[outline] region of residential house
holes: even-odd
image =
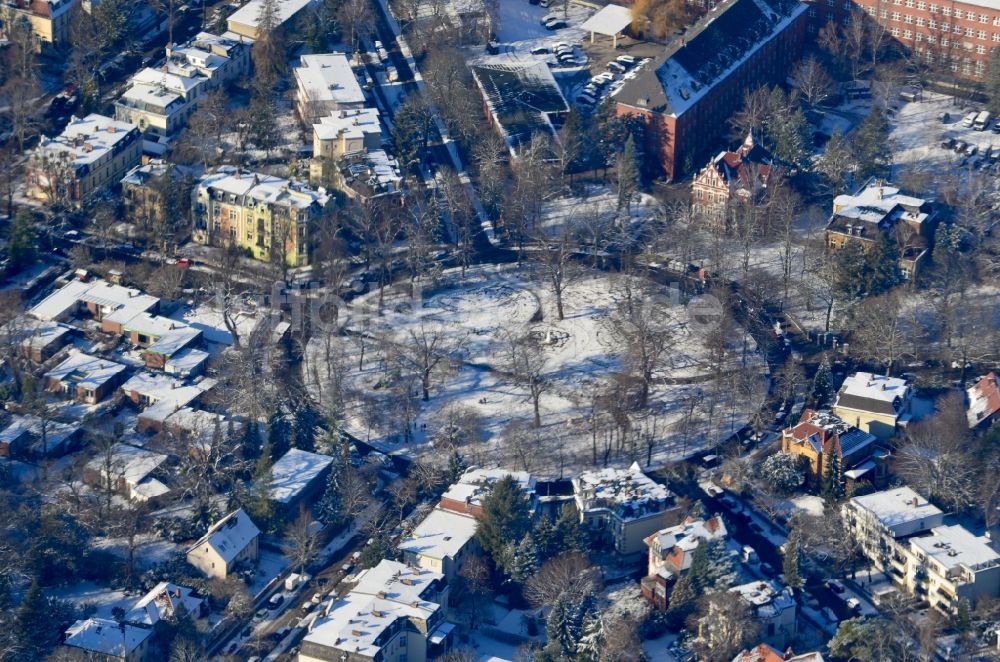
[[[359,578],[358,585],[342,598],[333,597],[325,605],[321,614],[313,620],[301,644],[298,658],[300,662],[339,660],[346,662],[379,662],[391,660],[410,662],[423,662],[444,652],[449,646],[454,626],[445,620],[447,593],[447,584],[442,574],[384,560]]]
[[[227,18],[228,31],[237,37],[243,37],[253,40],[259,39],[259,23],[264,0],[250,0]],[[277,17],[277,28],[287,33],[306,12],[317,4],[317,0],[276,0]]]
[[[807,460],[809,483],[817,489],[827,475],[833,457],[838,458],[840,478],[850,487],[862,481],[881,487],[888,475],[887,461],[890,452],[882,446],[876,436],[852,426],[830,412],[806,409],[802,414],[798,423],[782,431],[781,442],[782,452],[799,456]]]
[[[206,86],[207,90],[222,89],[248,75],[251,67],[250,52],[252,43],[248,40],[217,35],[206,32],[199,32],[194,38],[181,45],[166,45],[166,58],[169,64],[175,67],[192,68],[207,79]]]
[[[504,140],[512,156],[516,159],[520,151],[531,143],[533,137],[538,135],[554,140],[558,140],[554,122],[559,124],[570,109],[547,63],[539,61],[516,63],[481,63],[470,66],[471,72],[483,98],[485,114],[497,132]]]
[[[167,358],[163,368],[165,373],[182,377],[187,377],[191,378],[201,375],[210,356],[208,352],[202,350],[186,347],[174,353]]]
[[[101,450],[84,466],[83,479],[86,484],[103,489],[109,487],[128,500],[145,503],[155,503],[162,500],[169,492],[170,488],[156,476],[163,477],[168,460],[167,456],[123,443],[117,443],[106,450]]]
[[[143,349],[142,353],[147,369],[164,369],[171,358],[183,350],[190,348],[201,339],[202,331],[190,326],[183,322],[166,317],[140,313],[123,324],[122,331],[132,344]]]
[[[125,377],[126,366],[80,352],[72,350],[66,358],[51,370],[44,374],[46,389],[50,392],[63,394],[84,404],[92,405],[96,404],[112,393]]]
[[[902,581],[907,572],[906,539],[943,525],[944,513],[909,487],[904,486],[852,498],[842,507],[849,534],[858,542],[862,552],[881,571],[888,573],[896,581]]]
[[[739,206],[759,202],[765,193],[772,174],[773,160],[769,152],[760,144],[760,140],[751,131],[735,151],[721,151],[694,178],[692,184],[692,206],[694,213],[701,221],[718,228],[729,228],[734,221],[734,214]]]
[[[304,124],[311,125],[335,111],[363,109],[366,104],[366,98],[348,56],[343,53],[331,53],[327,54],[309,54],[300,56],[300,66],[293,71],[297,92],[297,109]]]
[[[159,583],[139,600],[124,616],[122,620],[127,623],[141,627],[147,627],[151,628],[161,621],[166,621],[178,617],[183,613],[194,619],[202,618],[207,615],[208,610],[206,601],[202,598],[197,596],[194,589],[164,581]]]
[[[642,552],[645,537],[679,520],[679,507],[675,503],[674,496],[666,487],[654,481],[644,474],[636,462],[626,470],[607,468],[597,471],[587,471],[572,479],[575,500],[581,523],[595,537],[602,540],[619,554],[626,556]]]
[[[967,416],[970,428],[987,428],[997,419],[997,415],[1000,410],[1000,379],[994,370],[986,375],[981,377],[973,384],[967,387],[966,391],[967,407]]]
[[[110,283],[102,279],[88,280],[85,273],[82,277],[70,281],[52,293],[27,312],[30,316],[43,321],[59,321],[68,322],[86,315],[101,323],[101,332],[118,335],[123,333],[124,324],[140,313],[155,313],[159,306],[159,298],[143,294],[140,290]]]
[[[762,643],[752,649],[739,653],[731,662],[824,662],[824,658],[821,653],[815,652],[800,654],[794,654],[789,648],[782,652],[768,644]]]
[[[904,426],[909,422],[912,392],[905,379],[891,377],[864,372],[857,372],[847,377],[838,393],[832,409],[833,413],[848,424],[874,435],[884,441],[892,438],[898,426]]]
[[[65,325],[52,321],[43,321],[21,316],[16,322],[4,328],[5,342],[17,342],[20,354],[34,362],[40,364],[52,358],[69,341],[72,329]]]
[[[64,455],[73,448],[81,435],[81,425],[74,423],[64,423],[29,415],[14,415],[0,433],[0,457],[17,458],[33,458],[56,457]]]
[[[122,191],[123,214],[126,220],[140,227],[152,228],[157,219],[164,215],[163,200],[163,185],[171,183],[164,181],[173,166],[160,159],[151,159],[147,163],[133,167],[121,181]],[[184,224],[180,223],[182,233]]]
[[[187,562],[209,577],[224,579],[229,575],[242,563],[255,563],[258,557],[258,542],[260,531],[241,507],[211,526],[206,534],[187,550]]]
[[[53,203],[78,205],[96,191],[116,186],[128,171],[139,163],[141,156],[140,130],[134,125],[97,114],[91,114],[84,118],[73,117],[59,136],[51,139],[43,136],[38,145],[29,154],[25,170],[26,195],[37,200]]]
[[[730,588],[730,592],[739,595],[740,599],[748,605],[755,621],[760,627],[760,637],[762,641],[777,648],[785,648],[795,639],[797,628],[797,613],[795,597],[792,591],[773,580],[756,580],[752,582]]]
[[[989,537],[976,536],[960,525],[934,527],[928,535],[909,538],[909,550],[905,585],[910,593],[928,602],[931,606],[948,615],[954,615],[961,600],[965,600],[973,607],[979,598],[986,597],[993,598],[1000,597],[1000,557]]]
[[[494,483],[509,476],[516,481],[519,488],[528,498],[531,512],[536,512],[538,507],[538,499],[536,491],[536,481],[530,473],[523,471],[513,471],[499,468],[491,469],[472,467],[465,471],[456,483],[452,484],[442,496],[437,507],[446,510],[479,518],[483,515],[482,500],[491,493]]]
[[[323,492],[334,458],[329,456],[292,448],[273,464],[271,471],[270,497],[283,514],[291,516],[300,505],[307,505]]]
[[[663,53],[638,69],[612,96],[618,116],[642,119],[645,126],[646,152],[656,158],[668,179],[678,179],[690,173],[725,129],[727,121],[742,105],[744,92],[766,84],[783,82],[793,64],[801,58],[806,36],[808,4],[791,0],[725,0],[685,31],[683,37],[674,40]]]
[[[380,148],[382,140],[382,133],[379,112],[376,108],[362,108],[347,110],[337,110],[319,118],[313,125],[313,158],[324,159],[335,162],[346,154],[376,150]]]
[[[166,420],[179,410],[195,402],[206,392],[215,386],[217,380],[202,377],[191,383],[187,383],[162,373],[138,372],[122,385],[122,390],[132,403],[143,408],[139,413],[137,429],[140,433],[149,432],[158,432],[164,429]]]
[[[67,44],[69,39],[69,26],[73,7],[77,4],[77,0],[4,0],[0,6],[0,18],[3,24],[3,33],[5,37],[9,36],[9,26],[19,21],[27,21],[39,42],[39,45],[44,44],[62,46]]]
[[[329,185],[341,191],[353,200],[362,203],[381,197],[402,195],[402,178],[399,162],[381,149],[350,153],[343,156],[335,163],[324,159],[313,159],[310,164],[310,182],[319,186]]]
[[[657,609],[665,610],[668,605],[667,601],[670,588],[680,573],[689,569],[695,550],[704,542],[727,538],[728,532],[721,516],[717,515],[706,520],[689,517],[679,524],[659,531],[643,540],[648,549],[647,576],[641,580],[641,590],[645,599]]]
[[[128,623],[120,623],[114,620],[99,618],[88,618],[76,622],[66,630],[62,646],[82,654],[84,659],[102,662],[139,662],[146,659],[153,630]]]
[[[843,194],[836,197],[833,203],[833,213],[826,226],[825,239],[828,250],[839,250],[850,244],[859,245],[865,253],[870,251],[876,244],[881,235],[900,245],[899,270],[904,277],[913,278],[928,261],[930,254],[929,248],[937,218],[937,211],[932,201],[903,193],[899,188],[874,178],[867,181],[855,195]]]
[[[434,509],[415,528],[408,538],[400,542],[398,548],[407,564],[427,569],[442,574],[450,584],[456,579],[467,558],[479,550],[479,546],[474,537],[478,521],[471,514],[462,514],[438,507]]]
[[[202,177],[193,191],[194,219],[193,239],[200,243],[218,245],[232,244],[250,251],[256,259],[284,261],[291,266],[304,266],[310,263],[312,234],[327,212],[331,199],[324,188],[313,189],[303,184],[274,176],[245,173],[236,168],[222,167],[217,172]]]
[[[168,63],[157,69],[146,67],[130,77],[130,86],[115,103],[115,115],[118,120],[137,126],[143,135],[143,152],[162,157],[170,142],[186,124],[197,104],[207,91],[207,78],[194,67],[172,66]]]

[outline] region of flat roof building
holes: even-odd
[[[297,90],[297,105],[299,114],[305,124],[313,124],[325,116],[339,110],[353,110],[362,109],[366,103],[366,98],[348,56],[343,53],[302,55],[300,59],[300,66],[293,71]]]
[[[251,0],[227,18],[228,32],[254,40],[259,39],[259,23],[264,0]],[[286,31],[306,10],[316,4],[316,0],[276,0],[278,28]]]
[[[406,563],[431,570],[443,574],[450,582],[456,578],[467,557],[478,549],[478,545],[474,539],[478,521],[472,516],[462,514],[436,507],[415,528],[408,538],[400,542],[398,547]]]
[[[72,350],[66,358],[43,376],[46,381],[46,390],[57,393],[63,393],[84,404],[96,404],[112,393],[125,376],[126,366],[115,362]]]
[[[331,467],[334,461],[333,457],[292,448],[272,465],[270,494],[271,500],[286,513],[322,492]]]

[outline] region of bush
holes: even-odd
[[[805,471],[803,465],[803,460],[800,456],[779,452],[765,459],[760,467],[759,474],[760,478],[769,484],[774,490],[784,493],[790,492],[802,486],[805,480]]]

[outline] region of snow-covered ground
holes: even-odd
[[[180,545],[164,540],[154,534],[143,534],[137,537],[137,546],[135,552],[136,564],[141,568],[149,568],[167,561],[170,557],[183,549]],[[127,558],[128,554],[127,540],[120,538],[100,538],[94,540],[92,544],[93,549],[103,550],[123,559]]]
[[[525,0],[502,0],[499,4],[499,24],[495,28],[498,40],[518,51],[528,52],[531,48],[557,41],[565,41],[569,43],[581,43],[586,34],[579,26],[594,13],[593,8],[570,2],[565,14],[561,3],[547,8],[531,4]],[[565,18],[569,27],[553,31],[546,29],[541,23],[541,19],[549,14]]]
[[[76,608],[98,618],[112,619],[114,609],[120,608],[126,611],[130,609],[141,595],[127,595],[123,590],[114,590],[99,586],[91,582],[80,582],[69,586],[55,588],[46,592],[48,596],[60,599],[70,603]]]
[[[605,236],[619,214],[617,195],[606,186],[588,185],[583,196],[563,196],[547,202],[543,207],[541,224],[545,232],[550,236],[556,236],[568,226],[572,231],[586,241],[590,233],[595,233],[599,236]],[[662,214],[662,208],[656,199],[647,194],[641,194],[630,206],[628,213],[633,222],[640,222],[654,218]],[[626,211],[622,209],[622,217]]]
[[[565,288],[565,320],[556,320],[554,296],[537,271],[510,266],[471,269],[463,281],[457,271],[447,272],[442,285],[416,302],[401,292],[387,290],[382,313],[352,319],[353,337],[333,337],[329,346],[322,338],[313,338],[307,350],[306,376],[313,393],[323,402],[332,385],[326,376],[340,364],[348,402],[344,423],[349,432],[385,451],[443,458],[450,449],[434,442],[449,419],[479,430],[480,440],[464,439],[461,450],[473,463],[489,466],[510,463],[545,476],[592,465],[593,446],[607,447],[612,464],[627,464],[646,457],[645,438],[652,438],[652,464],[657,465],[684,457],[742,427],[761,402],[767,386],[763,375],[738,384],[742,361],[763,371],[764,363],[749,335],[736,330],[728,340],[724,385],[713,386],[707,375],[708,354],[702,334],[692,330],[683,304],[662,309],[673,336],[666,367],[655,375],[647,412],[632,412],[631,440],[612,448],[610,423],[592,428],[594,401],[606,393],[611,377],[622,368],[622,347],[607,319],[623,293],[620,283],[603,274],[588,273]],[[399,352],[414,345],[415,337],[448,348],[451,366],[432,375],[429,401],[422,402],[419,382],[409,386],[410,398],[391,393],[402,385]],[[527,389],[511,379],[506,369],[510,338],[524,336],[537,344],[541,376],[549,387],[540,397],[541,429],[530,430],[534,407]],[[377,290],[355,302],[377,307]],[[406,439],[405,419],[413,421]]]

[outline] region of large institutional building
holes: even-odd
[[[726,0],[719,3],[667,49],[665,53],[646,65],[614,95],[618,116],[639,116],[645,120],[647,148],[659,156],[660,165],[668,179],[680,178],[702,163],[732,114],[742,106],[744,90],[784,80],[793,64],[800,58],[805,41],[809,5],[793,0]]]

